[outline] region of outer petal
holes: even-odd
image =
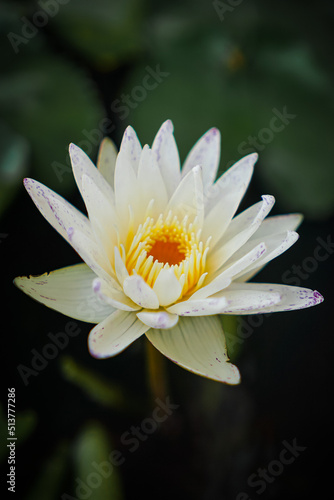
[[[114,308],[107,304],[102,302],[93,291],[92,287],[92,283],[96,276],[92,270],[85,264],[78,264],[53,271],[40,276],[20,277],[15,278],[14,284],[24,292],[45,305],[70,317],[83,321],[93,323],[97,323],[103,320],[113,312]]]
[[[97,167],[103,176],[113,189],[114,186],[114,173],[117,155],[118,153],[115,144],[106,136],[102,141],[100,145],[97,162]]]
[[[252,154],[245,157],[238,162],[225,173],[218,180],[209,190],[205,197],[205,219],[202,236],[205,241],[211,235],[211,248],[221,239],[229,225],[243,197],[249,183],[253,171],[254,165],[257,160],[257,154]]]
[[[154,284],[153,289],[157,295],[159,302],[160,306],[166,306],[171,304],[176,301],[180,296],[182,291],[182,287],[177,279],[173,270],[171,268],[167,269],[162,269],[159,274]]]
[[[240,375],[238,370],[235,366],[228,362],[224,334],[218,318],[214,316],[209,317],[187,318],[180,318],[179,322],[173,329],[168,331],[160,330],[151,330],[145,334],[155,347],[167,357],[184,368],[195,373],[214,380],[231,384],[238,384],[240,381]]]
[[[220,149],[221,139],[219,130],[215,128],[212,128],[201,137],[190,151],[184,163],[182,171],[182,176],[186,175],[197,165],[201,165],[203,168],[203,185],[204,191],[212,184],[216,177],[218,167],[220,159]]]
[[[158,297],[151,287],[147,284],[141,276],[137,275],[131,275],[125,279],[123,283],[124,293],[134,302],[140,306],[144,308],[151,309],[159,309],[159,304]]]
[[[233,283],[229,288],[229,294],[225,290],[215,296],[223,296],[229,301],[232,306],[239,297],[256,296],[257,293],[259,298],[265,294],[280,295],[280,300],[260,308],[256,309],[256,297],[254,301],[254,310],[235,311],[233,314],[246,314],[275,312],[295,310],[310,307],[319,304],[324,300],[322,296],[318,291],[314,291],[306,288],[296,287],[278,284],[246,283]],[[229,310],[224,312],[230,314]]]
[[[256,289],[235,289],[233,284],[228,288],[210,297],[218,300],[224,298],[226,301],[226,306],[222,307],[219,313],[226,314],[232,314],[243,315],[254,314],[264,312],[272,308],[281,302],[282,298],[281,294],[279,292],[272,289],[268,290]]]
[[[225,267],[223,271],[208,284],[197,291],[191,296],[190,300],[205,298],[218,292],[229,285],[234,277],[242,272],[246,267],[247,269],[255,262],[257,262],[266,251],[266,247],[264,243],[261,243],[257,245],[249,252],[234,261],[230,265]]]
[[[116,208],[120,221],[120,229],[124,228],[122,233],[123,239],[126,235],[126,231],[129,226],[131,207],[133,213],[136,207],[140,206],[139,194],[137,187],[137,180],[136,173],[133,167],[133,162],[129,156],[121,150],[117,158],[115,170],[115,200]]]
[[[114,196],[113,190],[110,185],[105,179],[101,173],[90,159],[87,154],[74,144],[70,144],[69,148],[69,152],[71,160],[73,172],[77,185],[83,197],[84,197],[82,190],[82,178],[84,174],[91,178],[93,181],[104,194],[108,198],[112,200]]]
[[[118,235],[118,218],[113,204],[110,199],[105,197],[98,187],[91,178],[84,174],[82,178],[82,191],[91,224],[98,239],[101,242],[109,260],[113,263],[114,253],[114,248],[117,243]]]
[[[91,330],[88,339],[89,350],[92,356],[98,358],[106,358],[111,357],[119,353],[127,347],[138,338],[147,331],[150,327],[144,324],[136,317],[135,313],[122,311],[117,310]]]
[[[274,203],[274,197],[267,195],[262,197],[263,201],[252,206],[233,219],[226,232],[223,239],[226,243],[210,252],[209,251],[207,263],[208,267],[210,273],[215,273],[241,246],[245,244],[258,228],[271,209]]]
[[[120,152],[130,163],[135,173],[137,173],[142,148],[135,131],[131,126],[128,126],[125,131],[123,135],[122,141],[120,147]]]
[[[155,153],[161,174],[164,180],[168,196],[170,198],[181,180],[180,163],[178,149],[173,134],[173,125],[171,121],[167,120],[161,126],[153,142],[152,147],[153,152]]]
[[[27,178],[23,181],[28,193],[41,213],[52,226],[69,242],[69,238],[67,232],[70,227],[74,227],[82,232],[90,239],[95,239],[88,218],[65,200],[54,192],[42,184],[32,179]]]
[[[262,223],[258,229],[254,234],[251,239],[263,238],[288,231],[294,231],[298,228],[301,223],[303,219],[303,215],[298,213],[293,214],[271,216],[267,217]]]
[[[219,314],[227,305],[227,300],[223,297],[218,298],[212,297],[208,297],[210,298],[189,300],[177,303],[167,308],[168,312],[182,316],[206,316]]]
[[[174,327],[177,323],[179,319],[178,315],[169,313],[165,311],[161,310],[156,312],[148,311],[144,311],[137,313],[137,316],[143,323],[151,328],[160,329],[169,329]]]

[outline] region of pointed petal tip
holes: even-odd
[[[316,305],[322,303],[324,301],[324,297],[316,290],[314,290],[313,293],[314,301],[314,305]]]

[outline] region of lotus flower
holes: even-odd
[[[164,355],[184,368],[208,378],[231,384],[240,383],[240,372],[228,359],[224,334],[218,314],[244,315],[294,310],[316,305],[323,300],[319,293],[308,289],[277,284],[245,283],[270,261],[289,248],[299,238],[295,230],[303,218],[298,214],[267,217],[274,204],[274,197],[265,194],[259,202],[237,215],[237,209],[250,181],[257,154],[251,154],[241,159],[215,181],[220,157],[220,133],[214,127],[203,135],[191,150],[181,168],[172,122],[168,120],[159,129],[151,149],[147,144],[142,148],[134,130],[129,126],[124,133],[119,154],[109,139],[102,140],[96,167],[81,149],[71,143],[69,150],[75,179],[86,206],[88,218],[62,198],[35,180],[25,179],[24,184],[29,194],[44,217],[74,248],[85,263],[56,270],[38,277],[17,277],[14,283],[36,300],[70,317],[97,324],[89,333],[88,344],[90,353],[97,358],[107,358],[118,354],[143,334]]]

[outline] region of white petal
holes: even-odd
[[[217,181],[205,195],[205,220],[202,235],[204,241],[211,235],[211,247],[213,248],[217,242],[221,239],[229,225],[243,197],[249,183],[258,154],[253,154],[245,157],[234,165],[224,174]]]
[[[221,273],[214,277],[214,279],[208,284],[197,291],[192,295],[191,300],[205,298],[218,292],[229,285],[234,277],[250,267],[252,263],[257,262],[266,251],[266,247],[264,243],[261,243],[257,245],[247,253],[239,258],[231,262],[229,266],[225,266]]]
[[[130,215],[131,211],[136,212],[136,207],[140,205],[140,194],[137,188],[137,177],[130,158],[125,153],[120,152],[117,157],[115,172],[115,200],[116,208],[120,221],[120,231],[123,227],[123,231],[121,231],[122,239],[126,238],[127,231],[129,227]]]
[[[280,295],[281,299],[280,301],[267,306],[258,311],[254,310],[251,312],[238,312],[235,314],[252,314],[258,312],[262,313],[288,311],[310,307],[319,304],[324,300],[322,296],[319,292],[304,288],[278,284],[246,283],[234,283],[229,287],[231,290],[231,294],[241,294],[245,296],[248,294],[273,294]],[[229,299],[224,292],[224,296]]]
[[[178,314],[180,316],[206,316],[219,314],[226,307],[227,303],[226,299],[223,297],[219,298],[213,297],[208,297],[210,298],[189,300],[177,303],[167,308],[167,311],[174,314]]]
[[[176,326],[171,330],[166,331],[153,329],[146,333],[146,335],[153,345],[164,355],[187,370],[211,379],[230,384],[238,384],[240,381],[240,375],[238,369],[232,364],[228,362],[228,358],[226,350],[225,336],[218,318],[214,316],[209,317],[187,318],[181,318]]]
[[[135,311],[141,308],[130,300],[122,291],[107,285],[104,281],[99,278],[95,278],[93,282],[93,290],[101,300],[112,306],[113,308],[122,310],[127,311]]]
[[[116,147],[112,140],[106,137],[101,142],[98,155],[97,166],[98,169],[109,184],[113,189],[114,185],[114,173],[117,155],[118,152]]]
[[[174,270],[170,268],[168,269],[161,269],[161,270],[153,286],[153,289],[157,296],[159,301],[159,304],[163,306],[167,306],[171,304],[176,301],[180,297],[182,290],[181,285],[175,275]]]
[[[144,324],[136,317],[135,313],[122,311],[117,310],[102,322],[97,325],[89,334],[88,341],[89,350],[92,356],[98,358],[106,358],[111,357],[119,353],[147,331],[150,327]]]
[[[254,239],[262,238],[270,236],[288,231],[295,231],[301,223],[303,219],[303,215],[297,213],[295,214],[279,215],[267,217],[262,223],[258,229],[251,238]]]
[[[85,234],[78,230],[72,227],[71,226],[68,230],[69,241],[74,249],[92,270],[100,277],[111,276],[113,275],[113,271],[104,251],[95,241],[88,238]]]
[[[224,235],[223,241],[227,243],[209,252],[207,262],[207,267],[210,273],[215,273],[241,246],[245,244],[258,228],[263,220],[271,209],[275,201],[274,197],[267,195],[262,196],[263,201],[256,204],[244,211],[232,220],[227,230]]]
[[[157,161],[167,190],[168,198],[172,195],[181,180],[180,163],[178,149],[173,134],[173,125],[171,121],[167,120],[161,126],[152,144],[152,149],[156,155]]]
[[[220,177],[207,191],[205,199],[206,207],[206,213],[209,213],[212,208],[224,197],[229,195],[231,193],[235,193],[237,202],[239,197],[239,204],[248,186],[252,176],[255,164],[258,158],[258,153],[252,153],[252,154],[245,156],[233,165],[224,173]]]
[[[110,315],[115,310],[111,306],[101,302],[92,289],[92,283],[96,275],[86,264],[78,264],[46,273],[40,276],[20,277],[15,278],[14,284],[27,294],[47,306],[66,315],[79,320],[94,323],[98,323]]]
[[[125,158],[129,161],[135,173],[137,173],[142,148],[135,131],[131,126],[128,126],[125,131],[121,142],[120,151]]]
[[[239,281],[246,281],[250,279],[258,272],[269,262],[283,253],[293,245],[297,241],[299,237],[298,233],[291,231],[287,231],[286,233],[270,236],[259,238],[264,239],[267,248],[267,252],[259,258],[259,260],[255,261],[245,268],[239,274],[235,275],[235,279]],[[258,240],[252,240],[247,242],[245,246],[251,244],[256,244]]]
[[[78,229],[86,235],[90,239],[95,239],[88,218],[65,200],[54,192],[42,184],[32,179],[26,178],[23,182],[28,193],[31,197],[36,206],[49,223],[69,242],[67,231],[71,227]]]
[[[220,312],[224,314],[238,314],[243,315],[254,314],[264,312],[270,309],[281,301],[282,298],[279,292],[273,290],[251,289],[236,289],[232,283],[231,286],[212,296],[214,298],[220,299],[224,298],[227,302],[226,306],[222,308]]]
[[[117,243],[118,234],[117,230],[118,226],[118,218],[113,204],[110,199],[105,197],[91,178],[84,174],[82,178],[82,191],[91,224],[98,239],[101,243],[110,261],[113,262],[114,254],[114,248]]]
[[[156,312],[148,311],[144,311],[137,313],[137,316],[143,323],[151,328],[160,329],[169,329],[174,327],[177,323],[179,319],[178,315],[172,314],[162,310]]]
[[[82,188],[82,178],[84,174],[91,178],[98,187],[101,192],[103,192],[106,197],[113,200],[114,196],[113,190],[110,185],[106,180],[101,173],[90,159],[87,154],[74,144],[70,144],[69,151],[70,156],[72,165],[73,172],[77,185],[83,197]]]
[[[118,280],[122,287],[124,282],[124,281],[129,275],[129,274],[125,265],[121,257],[119,249],[115,246],[115,272]]]
[[[189,223],[197,219],[199,227],[202,227],[204,215],[203,189],[201,167],[196,166],[183,178],[170,200],[166,209],[166,216],[170,210],[173,215],[177,215],[180,221],[187,215]]]
[[[183,177],[189,173],[195,166],[199,165],[203,167],[203,186],[204,190],[213,183],[216,177],[218,167],[220,159],[220,147],[221,139],[219,130],[215,128],[212,128],[201,137],[190,151],[184,163],[182,170],[182,175]]]
[[[151,309],[155,309],[159,308],[159,303],[158,298],[156,294],[153,290],[144,280],[141,276],[137,275],[133,275],[126,278],[123,283],[124,293],[134,302],[140,306],[144,308]]]
[[[153,211],[152,216],[157,217],[162,213],[163,213],[167,205],[168,199],[166,188],[156,160],[155,155],[148,145],[144,146],[140,159],[138,170],[138,184],[137,184],[140,195],[141,207],[144,209],[140,216],[144,219],[147,207],[151,200],[154,199]]]

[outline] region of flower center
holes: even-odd
[[[205,268],[206,256],[209,248],[208,242],[204,245],[200,238],[200,233],[192,223],[188,223],[187,216],[181,222],[170,212],[166,217],[161,216],[155,221],[150,216],[138,228],[136,234],[129,233],[126,246],[121,248],[121,254],[129,274],[137,273],[152,287],[162,269],[172,268],[182,287],[182,296],[189,292],[200,287],[206,275]]]

